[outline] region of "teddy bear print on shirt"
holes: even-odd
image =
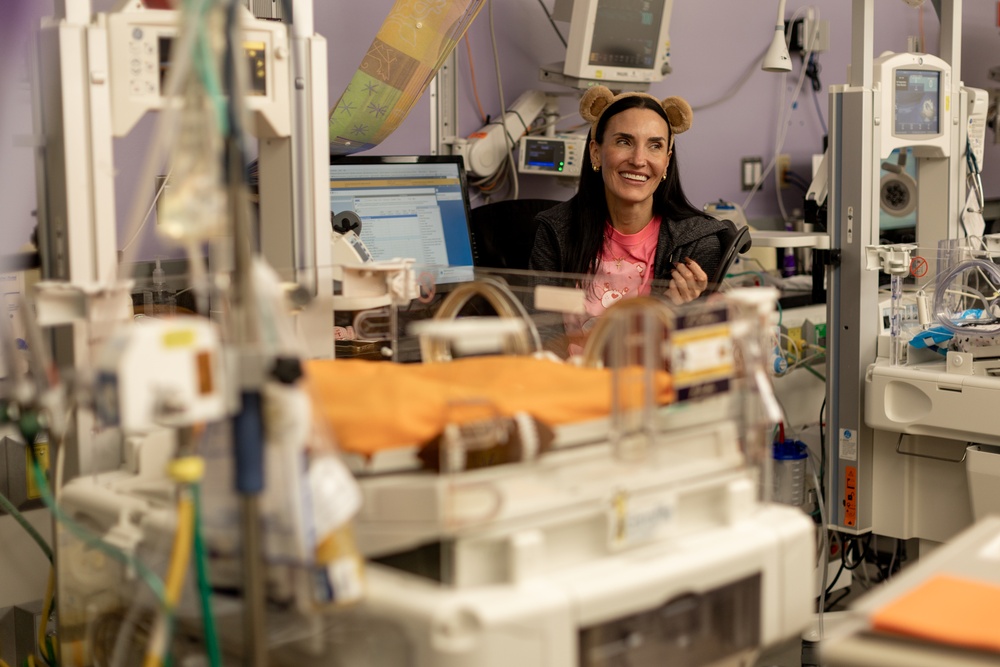
[[[594,291],[602,307],[606,309],[623,298],[637,291],[642,281],[642,276],[646,269],[645,262],[634,263],[624,258],[615,258],[602,261],[602,271],[607,279],[594,282]]]

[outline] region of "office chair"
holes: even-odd
[[[534,218],[538,213],[560,203],[556,200],[540,199],[503,200],[471,209],[470,231],[476,250],[477,258],[476,265],[481,267],[505,269],[527,270],[537,227]]]
[[[717,233],[720,243],[721,256],[719,264],[713,275],[709,276],[709,284],[707,292],[714,292],[721,288],[722,283],[732,265],[740,254],[744,254],[751,248],[752,242],[749,227],[735,225],[732,221],[724,219],[725,228]]]

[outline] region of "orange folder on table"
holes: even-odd
[[[1000,652],[1000,585],[944,574],[940,574],[930,578],[915,588],[875,612],[871,619],[874,630],[899,634],[944,644]]]

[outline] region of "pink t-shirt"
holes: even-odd
[[[587,291],[586,304],[587,316],[566,317],[566,328],[571,340],[583,340],[593,326],[597,317],[619,300],[649,294],[653,277],[653,268],[661,221],[660,216],[655,216],[642,230],[634,234],[624,234],[614,229],[610,222],[606,224],[605,239],[595,275]],[[581,345],[571,343],[569,352],[576,354],[582,351]]]

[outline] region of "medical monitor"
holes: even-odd
[[[669,24],[674,0],[576,0],[573,6],[564,70],[564,74],[574,77],[612,82],[650,83],[662,80],[669,61]]]
[[[952,100],[952,82],[950,65],[938,57],[921,53],[896,53],[886,52],[874,60],[873,87],[880,93],[876,96],[871,118],[874,144],[877,148],[879,160],[887,160],[893,151],[909,149],[915,158],[948,157],[952,150],[952,127],[958,99]]]
[[[894,132],[897,136],[912,135],[936,135],[940,133],[940,108],[941,72],[937,70],[925,70],[897,68],[894,73]]]
[[[329,177],[331,219],[347,211],[355,213],[361,220],[360,237],[375,260],[413,258],[418,271],[431,271],[435,284],[441,285],[472,280],[475,253],[469,227],[470,209],[464,165],[461,156],[331,156]]]

